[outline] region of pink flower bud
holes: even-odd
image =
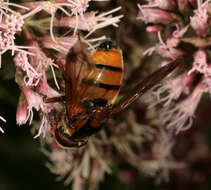
[[[162,30],[163,28],[163,27],[158,25],[154,25],[152,26],[147,26],[146,29],[147,32],[157,32]]]
[[[207,60],[207,56],[205,51],[201,49],[202,50],[198,50],[194,55],[194,60],[192,68],[188,73],[189,74],[190,74],[195,71],[202,73],[206,74],[205,73],[207,72],[208,68]]]
[[[168,39],[167,38],[166,44],[168,48],[173,48],[178,46],[181,40],[177,38],[172,37]]]
[[[75,16],[69,17],[62,17],[58,20],[55,19],[54,26],[66,27],[70,27],[73,28],[77,27],[77,29],[82,30],[91,30],[89,29],[93,27],[98,24],[97,23],[95,17],[96,12],[91,12],[84,14],[83,19],[82,17],[76,18]]]
[[[161,113],[161,118],[163,118],[163,124],[165,124],[167,128],[168,129],[172,129],[176,131],[176,135],[177,134],[182,131],[188,130],[192,125],[193,124],[193,120],[194,114],[201,98],[203,93],[205,92],[205,86],[203,80],[194,88],[194,89],[191,95],[186,98],[177,104],[178,105],[169,106],[165,108],[164,109],[162,115]]]
[[[180,30],[178,25],[176,25],[177,29],[173,32],[171,37],[167,39],[166,44],[168,48],[176,48],[179,44],[181,40],[181,39],[183,36],[187,31],[189,26],[187,26],[183,28]]]
[[[36,87],[37,92],[41,93],[41,94],[45,95],[49,98],[51,97],[55,97],[60,96],[60,94],[48,85],[46,77],[46,75],[43,75],[42,79],[41,79]]]
[[[41,108],[42,111],[45,111],[45,105],[43,101],[43,97],[29,88],[27,88],[27,87],[23,85],[23,86],[20,87],[22,91],[26,98],[28,104],[28,108],[30,109],[35,108],[38,112]]]
[[[143,5],[143,7],[158,7],[162,9],[172,9],[176,7],[176,4],[174,0],[148,0],[149,2],[149,4],[147,5]]]
[[[73,47],[76,42],[77,42],[78,38],[77,36],[65,37],[59,37],[61,38],[55,37],[55,41],[57,42],[54,42],[50,36],[46,36],[40,39],[45,48],[53,49],[60,52],[61,53],[65,55],[69,52],[69,50]]]
[[[19,100],[16,113],[16,122],[18,125],[22,125],[26,123],[28,119],[28,108],[27,110],[28,105],[25,97],[22,93],[19,98]]]
[[[185,94],[189,95],[191,90],[192,90],[192,84],[194,80],[195,74],[189,75],[188,76],[187,72],[184,72],[184,73],[175,78],[171,78],[165,81],[161,87],[159,88],[158,88],[152,92],[153,95],[156,99],[154,103],[149,106],[152,107],[158,104],[159,104],[163,103],[164,107],[166,107],[172,104],[172,102],[176,100],[183,94],[183,95]],[[169,95],[164,96],[162,95],[166,93]]]
[[[208,16],[205,4],[206,2],[204,4],[200,3],[200,1],[197,2],[199,2],[198,4],[198,9],[193,12],[195,13],[193,17],[190,17],[190,24],[192,28],[196,31],[197,35],[202,36],[206,35],[206,33],[208,29]]]
[[[173,32],[172,36],[175,38],[182,38],[183,36],[187,31],[189,27],[189,25],[186,26],[181,29],[179,27],[177,23],[176,26],[177,27],[175,31]]]
[[[72,17],[63,17],[59,20],[56,20],[55,18],[54,26],[65,27],[71,27],[71,28],[90,31],[88,35],[87,36],[94,32],[96,30],[100,28],[103,28],[109,25],[117,26],[117,24],[123,16],[123,15],[116,16],[112,17],[112,13],[119,11],[121,8],[122,7],[118,7],[114,9],[105,13],[99,14],[97,16],[97,12],[91,12],[83,14],[83,16],[77,17],[78,16]]]
[[[36,86],[38,83],[42,75],[42,74],[37,72],[32,66],[29,62],[28,59],[27,54],[24,52],[20,52],[18,53],[17,53],[14,59],[14,62],[16,66],[21,68],[22,70],[26,72],[26,74],[23,79],[24,79],[25,85],[28,86]]]
[[[169,49],[162,46],[157,45],[159,46],[156,47],[156,51],[161,55],[164,57],[169,58],[174,60],[182,56],[183,54],[184,53],[180,50],[175,48],[169,48]]]
[[[166,25],[172,23],[176,21],[176,18],[174,14],[160,9],[154,8],[142,8],[142,6],[138,4],[139,9],[139,13],[138,14],[137,19],[144,21],[146,23],[155,23],[153,24],[161,23]]]

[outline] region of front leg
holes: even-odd
[[[60,96],[58,97],[46,98],[45,97],[43,101],[45,102],[43,103],[50,103],[61,102],[65,100],[65,96]]]

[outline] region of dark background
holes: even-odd
[[[30,131],[31,127],[27,125],[19,126],[16,125],[16,108],[20,91],[14,80],[15,70],[9,52],[2,56],[2,67],[0,71],[0,115],[7,119],[7,124],[0,121],[0,125],[4,130],[6,134],[0,134],[0,190],[35,190],[40,189],[51,190],[55,189],[62,190],[72,189],[63,185],[63,182],[56,182],[56,176],[52,174],[45,166],[47,159],[40,151],[39,139],[34,139]],[[170,176],[170,182],[156,185],[154,179],[143,175],[136,175],[130,184],[126,184],[121,181],[119,177],[119,169],[114,167],[112,175],[106,175],[105,180],[100,184],[100,189],[118,189],[125,190],[140,189],[149,190],[160,189],[164,190],[173,189],[177,190],[181,189],[202,190],[211,189],[211,150],[210,152],[211,138],[211,101],[209,96],[205,95],[200,104],[196,113],[194,126],[188,131],[177,136],[175,145],[173,152],[175,159],[179,161],[183,161],[187,163],[187,168],[182,170],[172,170]],[[122,88],[122,91],[127,90],[128,86],[132,85],[136,81],[140,80],[151,71],[151,67],[158,63],[154,62],[147,66],[145,64],[146,60],[142,61],[142,53],[144,48],[152,46],[157,35],[152,35],[146,36],[144,25],[135,19],[138,11],[136,4],[141,1],[120,1],[112,1],[105,6],[108,11],[112,8],[121,5],[124,16],[119,28],[114,31],[112,27],[101,30],[101,34],[105,34],[115,40],[122,50],[124,55],[125,65],[125,79],[124,84],[126,88]],[[104,9],[104,6],[96,6],[96,9]]]

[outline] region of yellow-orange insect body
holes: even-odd
[[[120,50],[114,49],[113,48],[109,50],[102,50],[102,49],[95,51],[92,57],[92,59],[96,67],[94,72],[87,77],[87,81],[90,85],[90,81],[93,84],[92,88],[89,89],[90,97],[93,97],[93,99],[103,98],[107,100],[109,104],[113,104],[115,101],[119,93],[121,84],[122,84],[123,74],[123,66],[122,55]],[[92,82],[91,81],[94,81],[94,83]]]
[[[119,93],[123,77],[123,63],[121,50],[115,49],[111,47],[110,41],[105,41],[98,50],[95,51],[91,57],[87,54],[87,50],[82,43],[78,42],[69,53],[66,60],[65,71],[65,94],[66,114],[62,114],[61,117],[63,120],[63,125],[60,127],[57,126],[54,131],[54,134],[59,144],[66,147],[77,146],[81,146],[87,142],[83,139],[98,131],[101,125],[105,120],[110,111],[111,106],[115,101]]]
[[[87,143],[87,138],[101,129],[103,124],[111,115],[120,111],[133,102],[137,97],[150,88],[171,72],[180,62],[176,61],[156,71],[143,81],[137,84],[133,90],[132,90],[117,103],[119,104],[114,104],[119,93],[123,77],[123,62],[121,50],[113,48],[110,41],[106,41],[100,45],[98,49],[90,56],[86,47],[78,39],[78,43],[72,48],[67,56],[66,61],[64,74],[65,86],[65,97],[61,98],[51,98],[46,100],[47,103],[54,102],[63,99],[65,106],[65,111],[58,114],[57,118],[52,127],[52,132],[58,144],[65,148],[82,146]]]

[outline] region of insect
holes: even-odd
[[[93,54],[92,56],[87,54],[87,48],[78,40],[77,44],[72,48],[67,56],[64,72],[65,88],[65,96],[46,99],[45,102],[48,103],[59,101],[63,101],[65,105],[65,112],[58,113],[57,118],[52,127],[52,132],[58,144],[64,148],[75,147],[80,147],[86,144],[89,136],[98,132],[109,117],[118,112],[124,109],[134,101],[138,97],[166,76],[179,65],[179,61],[172,62],[172,63],[157,70],[144,80],[136,85],[127,95],[122,97],[117,104],[115,103],[120,90],[123,78],[123,61],[121,49],[116,49],[112,47],[112,41],[104,41]]]

